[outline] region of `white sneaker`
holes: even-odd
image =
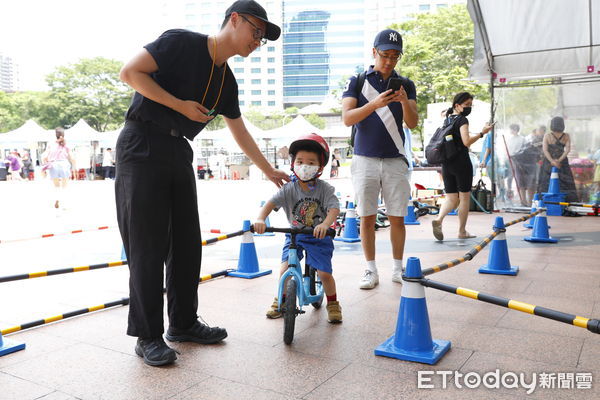
[[[359,284],[360,289],[372,289],[376,287],[379,283],[379,278],[377,273],[369,270],[365,270],[364,274]]]
[[[402,279],[402,273],[404,272],[404,268],[399,268],[398,270],[394,269],[392,275],[392,281],[398,283],[402,284],[403,280]]]

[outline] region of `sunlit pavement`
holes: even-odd
[[[8,339],[25,342],[27,349],[0,358],[0,399],[287,399],[294,398],[319,399],[482,398],[600,398],[600,337],[587,330],[431,289],[426,291],[433,338],[452,341],[452,348],[435,367],[374,356],[373,349],[394,333],[402,285],[391,282],[391,250],[388,242],[389,228],[376,233],[381,284],[370,292],[357,288],[364,265],[360,244],[335,243],[334,270],[345,322],[337,326],[326,323],[326,311],[309,309],[297,319],[295,340],[289,347],[282,343],[283,320],[267,320],[263,315],[274,297],[282,236],[255,238],[261,268],[273,269],[273,274],[252,280],[223,277],[199,285],[199,312],[208,323],[228,328],[229,336],[220,346],[172,345],[181,353],[175,365],[159,369],[147,366],[133,352],[135,339],[125,335],[127,307],[119,307],[9,335]],[[54,210],[50,181],[33,182],[0,182],[0,276],[121,260],[121,243],[116,225],[113,181],[72,182],[64,209]],[[592,217],[550,217],[551,235],[562,240],[557,244],[529,244],[521,239],[532,232],[517,224],[506,229],[511,264],[521,266],[517,277],[478,274],[477,269],[488,261],[489,246],[472,261],[430,277],[439,281],[586,317],[600,317],[600,219]],[[0,284],[0,328],[4,328],[127,297],[128,267],[118,267]],[[261,200],[267,200],[276,188],[270,182],[204,181],[197,183],[202,228],[230,232],[241,229],[242,221],[256,217]],[[434,389],[418,388],[417,371],[459,371],[452,376],[473,372],[496,371],[531,374],[555,374],[554,390],[538,387],[528,397],[524,388],[458,388],[449,377],[448,388],[443,390],[440,375],[431,376]],[[419,257],[424,268],[464,255],[479,240],[457,241],[457,217],[448,217],[444,223],[445,243],[434,242],[431,232],[431,217],[422,217],[420,225],[407,227],[406,256]],[[203,274],[237,266],[240,239],[235,237],[204,248]],[[558,373],[593,374],[592,389],[558,389]],[[471,213],[467,229],[481,237],[490,233],[494,215]],[[9,240],[104,226],[109,229],[31,240]],[[351,193],[350,181],[343,179],[331,181],[344,196]],[[273,226],[287,225],[282,211],[270,217]],[[506,223],[520,214],[503,214]],[[216,236],[205,231],[203,238]]]

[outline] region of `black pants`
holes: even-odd
[[[118,223],[130,269],[130,302],[127,334],[144,338],[159,337],[164,332],[163,313],[163,302],[164,266],[166,263],[166,284],[169,322],[171,326],[184,329],[189,327],[197,320],[198,288],[202,252],[195,179],[192,166],[193,151],[186,138],[174,137],[149,124],[127,121],[118,139],[117,146],[117,168],[115,188]]]

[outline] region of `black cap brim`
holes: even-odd
[[[280,36],[281,32],[281,28],[273,23],[265,19],[255,15],[249,14],[260,20],[266,23],[266,29],[265,38],[268,40],[273,41],[277,40]]]

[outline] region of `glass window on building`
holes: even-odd
[[[261,84],[261,79],[252,79],[251,82],[253,84]]]
[[[241,68],[237,67],[239,68],[234,68],[234,72],[237,73],[242,73],[244,72],[244,68]]]
[[[275,62],[275,58],[273,57],[269,57],[267,61],[270,63],[274,63]]]
[[[269,90],[268,93],[268,95],[272,95],[271,96],[275,95],[275,90]]]
[[[268,106],[275,106],[276,104],[276,102],[274,101],[268,101]]]
[[[251,68],[251,73],[261,73],[261,68]]]
[[[447,8],[448,6],[449,5],[444,3],[440,3],[436,5],[438,9],[439,8]]]
[[[269,74],[275,73],[275,69],[273,68],[269,68],[268,71]]]
[[[242,78],[237,78],[236,80],[238,84],[238,85],[243,84],[244,84],[244,79]]]
[[[256,106],[261,106],[262,102],[259,100],[255,101],[251,101],[251,105]]]
[[[430,5],[428,4],[420,4],[419,7],[419,11],[423,12],[431,10],[430,9]]]
[[[239,95],[244,95],[244,90],[243,89],[239,89],[238,92]]]
[[[268,79],[268,84],[271,85],[275,84],[275,79]]]
[[[255,63],[256,62],[260,62],[261,60],[261,58],[259,57],[251,57],[251,62]]]
[[[261,90],[251,90],[251,94],[254,95],[261,95]]]
[[[237,62],[243,62],[244,58],[240,56],[236,56],[235,58],[234,56],[234,61]]]
[[[245,101],[244,100],[240,100],[239,103],[240,106],[244,106],[245,105]]]
[[[275,47],[273,46],[269,46],[268,48],[267,46],[267,51],[269,52],[273,52],[275,51]]]

